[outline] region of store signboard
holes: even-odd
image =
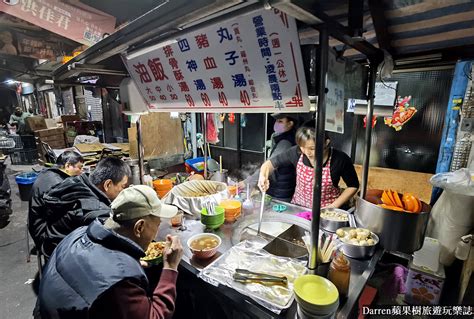
[[[115,28],[115,17],[109,15],[77,1],[73,3],[69,4],[59,0],[34,0],[8,1],[4,0],[0,2],[0,11],[21,19],[40,27],[75,41],[90,46],[99,41],[103,38],[104,34],[111,34]]]
[[[326,115],[325,130],[342,134],[344,134],[344,112],[345,108],[344,101],[345,91],[344,87],[345,69],[345,60],[340,61],[336,58],[336,54],[331,50],[329,50],[328,59],[328,76],[327,87],[328,91],[326,97]]]
[[[236,112],[251,113],[274,112],[309,112],[309,101],[295,20],[279,10],[261,10],[204,28],[159,45],[125,56],[124,61],[150,111],[169,112],[175,111],[184,112]]]

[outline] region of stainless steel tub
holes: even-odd
[[[424,240],[431,207],[422,201],[422,212],[418,213],[411,213],[395,211],[383,208],[377,205],[381,203],[380,198],[383,190],[368,190],[365,199],[357,197],[355,215],[356,222],[360,227],[364,227],[377,234],[380,239],[380,244],[385,250],[403,252],[401,253],[411,254],[421,248]]]

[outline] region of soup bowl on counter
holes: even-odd
[[[213,257],[216,253],[218,249],[222,242],[220,237],[214,234],[210,233],[202,233],[200,234],[194,235],[187,240],[187,245],[191,251],[194,257],[201,259],[205,259]]]

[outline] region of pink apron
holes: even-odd
[[[314,169],[308,166],[303,163],[303,155],[301,155],[297,165],[297,179],[295,191],[291,203],[308,208],[312,208],[313,192]],[[332,155],[327,159],[327,164],[323,167],[322,180],[321,207],[323,208],[331,204],[340,196],[341,192],[339,188],[334,186],[332,181],[330,168]]]

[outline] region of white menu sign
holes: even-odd
[[[335,54],[332,50],[329,50],[328,55],[328,64],[327,87],[328,91],[326,97],[326,116],[325,129],[328,131],[344,134],[344,100],[345,92],[344,88],[345,68],[345,60],[338,61]]]
[[[140,91],[150,111],[173,112],[242,112],[246,113],[277,112],[309,112],[309,101],[295,20],[280,11],[274,9],[259,11],[199,30],[153,48],[124,57],[128,70]]]

